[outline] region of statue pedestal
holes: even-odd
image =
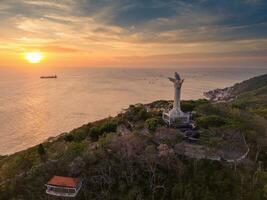
[[[176,123],[180,123],[182,125],[189,124],[190,122],[190,114],[186,113],[183,113],[182,111],[175,109],[173,109],[168,112],[163,112],[162,119],[169,125],[175,124]]]

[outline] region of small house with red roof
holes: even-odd
[[[47,194],[61,197],[76,197],[78,193],[82,186],[82,182],[80,179],[76,178],[66,177],[58,176],[54,176],[49,180],[45,186],[46,186],[46,192]]]

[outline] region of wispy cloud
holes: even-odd
[[[0,0],[0,17],[1,23],[0,44],[14,50],[37,47],[45,51],[61,53],[72,52],[92,52],[96,55],[110,56],[116,58],[125,56],[138,56],[165,55],[181,53],[206,54],[232,52],[266,52],[267,28],[267,2],[263,0],[243,0],[225,1],[203,0],[130,0],[116,0],[112,1],[106,0],[37,0]]]

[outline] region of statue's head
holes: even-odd
[[[174,74],[176,80],[181,80],[180,76],[176,71]]]
[[[181,86],[184,80],[181,79],[179,74],[176,72],[174,74],[175,77],[173,78],[169,78],[170,81],[173,82],[175,87],[181,88]]]

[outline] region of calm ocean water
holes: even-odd
[[[55,136],[63,132],[68,131],[85,123],[106,117],[110,115],[115,115],[130,104],[141,103],[147,103],[161,99],[172,99],[173,95],[173,88],[167,77],[172,76],[175,71],[179,72],[185,80],[182,90],[182,99],[195,99],[203,97],[203,92],[212,89],[225,87],[257,75],[262,74],[267,72],[267,68],[235,69],[129,69],[96,69],[80,68],[78,69],[65,69],[21,71],[7,70],[0,69],[0,155],[9,154],[24,149],[37,144],[52,136]],[[40,75],[50,75],[57,74],[59,79],[40,79]]]

